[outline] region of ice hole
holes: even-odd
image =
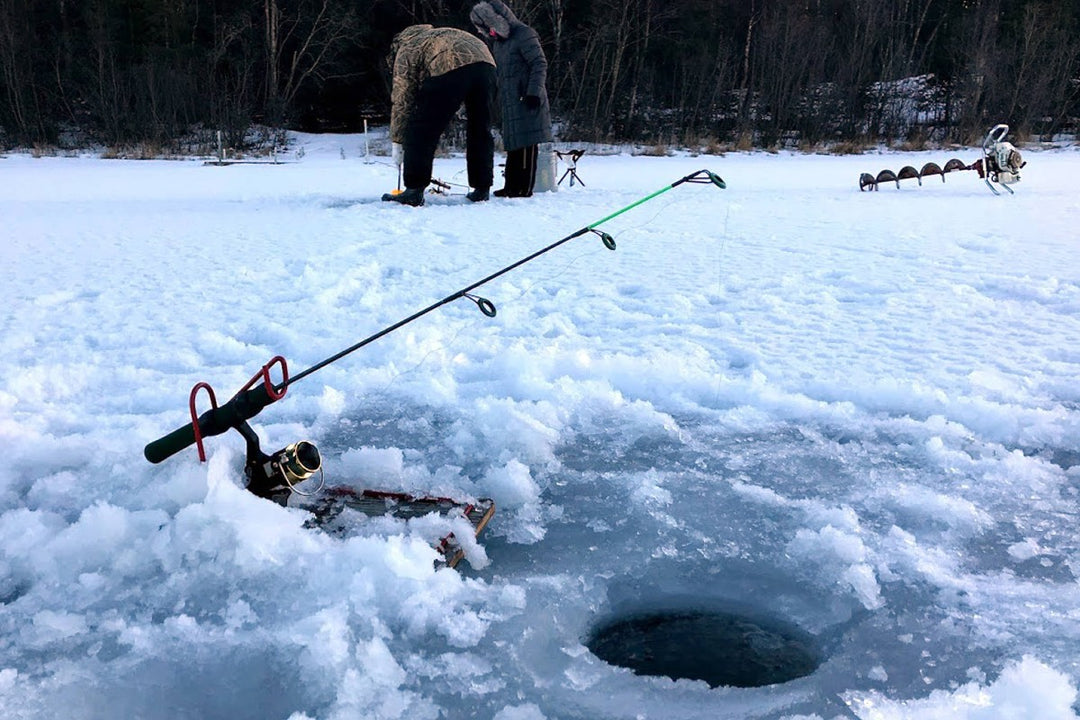
[[[811,674],[821,663],[820,653],[814,638],[794,625],[774,618],[701,610],[683,610],[640,614],[607,622],[592,633],[586,644],[596,656],[610,664],[630,669],[636,674],[705,681],[711,686],[757,687],[787,682]]]

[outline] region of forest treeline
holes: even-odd
[[[791,143],[934,141],[976,142],[994,122],[1007,122],[1022,137],[1076,133],[1080,108],[1080,0],[552,0],[510,0],[511,8],[540,33],[549,62],[548,87],[561,139],[671,143],[709,142],[761,146]],[[0,0],[0,147],[92,143],[114,146],[151,142],[166,148],[196,130],[225,132],[231,145],[240,145],[253,125],[314,131],[358,131],[365,120],[384,122],[390,107],[386,55],[392,35],[407,25],[421,22],[467,28],[471,0]]]

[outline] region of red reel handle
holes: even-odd
[[[257,372],[241,389],[237,394],[238,395],[248,390],[261,378],[267,394],[273,402],[285,396],[289,380],[287,363],[283,356],[278,355],[274,357]],[[270,377],[270,369],[276,365],[280,366],[282,377],[279,391]]]
[[[212,410],[217,410],[218,407],[215,394],[211,386],[205,382],[199,382],[192,388],[189,399],[189,407],[191,416],[195,442],[197,446],[200,462],[205,462],[206,457],[201,429],[198,422],[198,416],[195,405],[196,397],[199,390],[205,388],[210,398]]]

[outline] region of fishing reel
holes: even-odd
[[[244,473],[247,478],[247,489],[257,496],[267,498],[285,506],[292,492],[303,496],[314,495],[321,491],[325,484],[320,452],[313,443],[306,441],[295,442],[269,455],[262,451],[258,438],[247,422],[236,428],[247,441],[247,456]],[[320,473],[321,482],[315,490],[303,491],[296,487],[316,474]]]

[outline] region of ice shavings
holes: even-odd
[[[843,582],[867,609],[876,609],[884,603],[874,570],[867,562],[868,556],[867,549],[859,537],[827,525],[819,531],[800,529],[788,546],[788,551],[805,561],[820,565],[824,571],[837,574],[837,582]]]
[[[860,720],[1002,720],[1008,718],[1037,718],[1049,720],[1071,720],[1077,717],[1073,707],[1078,692],[1065,674],[1048,666],[1032,656],[1025,656],[1020,660],[1009,663],[995,680],[987,684],[968,682],[953,690],[935,690],[925,698],[910,700],[891,700],[877,692],[845,694],[845,701]]]

